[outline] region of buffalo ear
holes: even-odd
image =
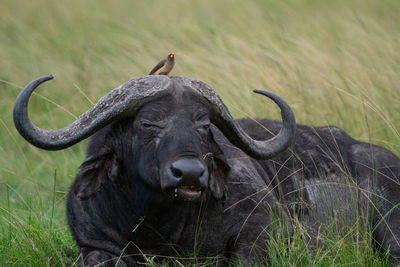
[[[216,141],[219,140],[219,135],[221,135],[218,130],[214,132],[213,129],[209,132],[210,136],[210,141],[207,150],[211,152],[211,155],[209,163],[209,170],[210,174],[209,179],[209,187],[211,191],[214,198],[217,199],[226,199],[226,182],[230,169],[225,156],[222,150]],[[217,135],[217,139],[214,138],[214,133]]]
[[[90,156],[84,161],[80,167],[80,170],[75,180],[73,187],[73,191],[78,198],[82,199],[86,199],[92,196],[101,190],[104,184],[108,180],[115,181],[118,175],[119,169],[119,164],[116,159],[111,153],[96,156]]]
[[[212,164],[210,178],[209,183],[209,187],[215,199],[225,199],[226,195],[226,178],[229,172],[230,168],[228,164],[227,163],[225,156],[221,153],[222,154],[214,154],[211,163]]]

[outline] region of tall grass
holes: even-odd
[[[317,125],[335,125],[343,128],[355,138],[384,146],[400,156],[400,18],[400,2],[394,0],[372,1],[324,1],[304,0],[200,1],[120,1],[116,2],[94,1],[3,0],[0,9],[0,219],[0,264],[31,265],[72,265],[77,251],[67,229],[64,212],[65,194],[85,153],[85,142],[63,151],[53,152],[43,151],[31,146],[18,135],[12,124],[12,105],[21,88],[34,78],[51,73],[56,79],[42,86],[32,98],[29,111],[34,122],[44,128],[60,128],[71,122],[108,91],[131,78],[147,74],[157,62],[171,52],[176,52],[176,66],[171,74],[195,77],[209,84],[217,91],[236,117],[252,116],[279,118],[278,110],[273,105],[261,100],[250,91],[254,88],[266,89],[277,93],[291,103],[299,123]],[[357,262],[372,266],[376,265],[367,234],[359,246],[339,237],[331,245],[315,254],[299,239],[285,245],[279,240],[270,253],[275,263],[290,266],[350,264]],[[53,174],[56,169],[58,174],[54,188]]]

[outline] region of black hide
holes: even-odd
[[[318,234],[319,226],[328,225],[334,217],[345,230],[361,218],[363,222],[371,222],[376,242],[389,250],[393,259],[400,258],[399,236],[400,204],[400,160],[391,152],[381,147],[356,141],[336,127],[316,128],[299,125],[292,147],[270,160],[258,161],[251,158],[230,143],[215,126],[210,125],[208,111],[199,103],[193,101],[188,93],[178,90],[172,94],[146,104],[132,117],[119,120],[97,132],[91,139],[86,160],[83,164],[68,195],[67,214],[69,225],[80,250],[84,265],[94,265],[100,262],[112,265],[118,262],[122,265],[133,266],[143,259],[141,255],[176,256],[184,257],[194,253],[201,257],[221,255],[228,260],[238,257],[253,260],[258,256],[267,256],[268,240],[275,232],[276,219],[286,223],[287,235],[291,233],[291,223],[295,218],[314,236]],[[172,163],[182,158],[193,160],[200,166],[205,166],[207,173],[201,173],[204,185],[196,184],[194,192],[185,193],[184,186],[174,184],[168,172]],[[264,140],[277,133],[281,127],[281,122],[262,119],[257,122],[249,119],[238,120],[245,131],[255,139]],[[183,194],[179,196],[174,190],[181,186]],[[200,197],[193,196],[201,186]]]

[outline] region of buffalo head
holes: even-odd
[[[101,174],[95,172],[91,183],[101,183],[102,176],[117,180],[129,176],[138,177],[151,188],[160,190],[175,199],[198,201],[206,188],[210,188],[215,198],[223,197],[223,184],[221,180],[229,169],[221,152],[213,138],[211,128],[216,126],[228,139],[233,144],[251,156],[258,159],[268,159],[286,149],[294,136],[295,126],[295,118],[288,104],[275,94],[260,90],[254,91],[270,98],[281,108],[283,123],[281,131],[273,138],[265,141],[253,140],[240,128],[214,90],[202,82],[188,77],[147,76],[133,79],[113,90],[102,98],[97,103],[74,122],[64,128],[57,130],[44,130],[32,124],[27,115],[27,107],[30,96],[37,86],[54,77],[46,76],[29,83],[17,98],[14,109],[14,120],[16,128],[25,139],[37,147],[49,150],[57,150],[66,148],[90,136],[106,126],[119,128],[118,133],[125,137],[111,136],[112,141],[102,140],[103,145],[91,154],[89,146],[89,156],[83,165],[81,173],[87,178],[94,170],[102,168]],[[89,182],[82,182],[77,194],[83,197],[90,195],[96,190],[96,186],[88,185]]]

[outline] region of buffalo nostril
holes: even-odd
[[[171,171],[174,176],[178,178],[182,177],[183,174],[181,170],[177,168],[176,168],[173,166],[171,166]]]
[[[188,157],[183,157],[178,159],[167,165],[164,170],[165,175],[165,179],[162,179],[162,188],[175,188],[179,187],[190,188],[195,188],[196,192],[200,188],[206,188],[208,181],[208,170],[205,166],[203,162],[196,158]]]

